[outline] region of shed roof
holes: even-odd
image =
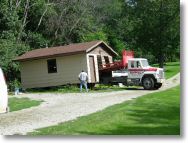
[[[24,54],[16,58],[15,61],[22,61],[34,59],[39,59],[49,57],[59,56],[64,55],[71,55],[85,52],[86,53],[90,52],[92,50],[97,46],[101,44],[104,44],[109,50],[112,54],[113,55],[117,55],[117,53],[109,46],[105,43],[105,42],[97,40],[99,41],[94,41],[82,43],[78,43],[62,46],[47,48],[43,48],[34,50],[27,52]]]

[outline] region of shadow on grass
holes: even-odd
[[[128,90],[143,90],[145,89],[138,87],[140,88],[128,87],[123,89]]]
[[[171,62],[173,63],[166,63],[165,62],[164,67],[173,66],[179,66],[181,64],[178,62],[174,62],[176,63]],[[154,64],[151,66],[159,67],[159,64]]]
[[[134,126],[130,127],[132,126],[125,126],[116,124],[116,129],[110,130],[101,130],[101,132],[95,133],[97,132],[83,131],[85,132],[81,131],[80,130],[79,134],[92,135],[180,135],[180,131],[178,126],[166,126],[164,130],[164,126],[155,127],[151,127],[147,126],[149,127]],[[174,132],[169,132],[169,131],[173,131]]]
[[[79,131],[79,128],[76,132],[79,134],[96,135],[180,135],[180,123],[176,122],[179,121],[179,114],[172,114],[173,112],[175,113],[179,113],[179,108],[176,107],[168,108],[168,110],[164,110],[160,112],[156,109],[152,110],[149,106],[148,109],[144,110],[130,110],[126,115],[129,121],[130,120],[131,120],[135,122],[135,124],[129,124],[125,122],[124,123],[113,123],[111,124],[112,128],[105,128],[101,129],[96,132],[95,129],[93,132],[92,130],[88,131]]]
[[[171,103],[162,102],[160,103],[156,103],[160,102],[160,100],[153,103],[149,103],[149,99],[145,104],[135,104],[133,103],[134,108],[128,109],[130,108],[126,108],[126,107],[121,110],[121,115],[125,117],[120,121],[122,122],[113,122],[109,125],[113,127],[108,127],[98,130],[97,132],[92,130],[88,131],[79,131],[77,132],[81,134],[98,135],[180,135],[180,110],[178,105],[174,105]],[[132,104],[131,102],[128,104]],[[131,121],[131,123],[128,122]]]
[[[174,63],[165,65],[163,66],[180,66],[180,63]]]

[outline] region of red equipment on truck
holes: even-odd
[[[122,53],[122,61],[117,61],[112,63],[104,64],[101,66],[99,67],[102,67],[98,70],[107,71],[112,71],[126,68],[128,65],[128,60],[132,58],[134,58],[134,53],[133,51],[129,51],[123,50]]]
[[[101,77],[101,83],[106,83],[121,82],[125,85],[129,86],[130,85],[143,86],[145,90],[146,89],[149,90],[153,89],[157,89],[161,87],[163,82],[164,82],[164,70],[160,68],[157,68],[149,66],[147,59],[141,58],[134,58],[134,52],[132,51],[128,51],[124,50],[122,53],[122,60],[107,64],[104,64],[100,66],[101,68],[99,69]],[[114,71],[118,71],[116,70],[123,71],[124,75],[117,78],[113,77],[112,74]]]

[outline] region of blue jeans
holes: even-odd
[[[82,86],[84,85],[85,88],[88,93],[87,82],[85,81],[80,81],[80,92],[82,92]]]

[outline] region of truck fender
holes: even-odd
[[[141,79],[141,83],[142,83],[144,78],[147,77],[152,77],[155,83],[156,83],[156,79],[154,75],[152,74],[147,74],[143,75],[143,77]]]

